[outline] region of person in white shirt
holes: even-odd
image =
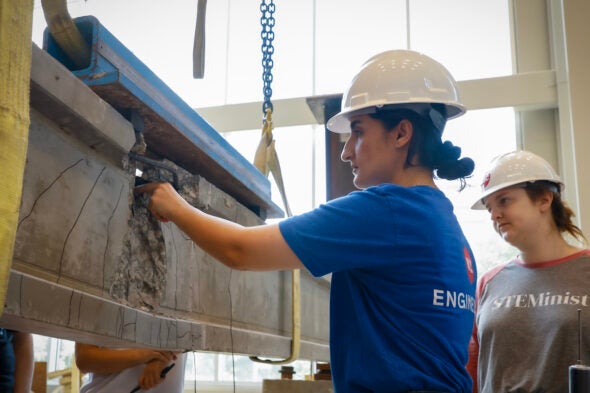
[[[133,390],[152,393],[179,393],[183,392],[186,354],[163,350],[128,348],[124,349],[99,347],[95,345],[76,343],[75,352],[76,364],[80,371],[87,374],[88,380],[83,383],[79,393],[129,393]],[[162,373],[164,369],[168,370],[162,378]]]

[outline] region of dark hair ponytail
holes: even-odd
[[[433,166],[436,170],[437,177],[449,180],[461,179],[461,189],[465,188],[465,178],[472,174],[475,165],[473,160],[471,158],[467,157],[460,158],[461,154],[461,148],[453,145],[450,141],[446,141],[440,145],[434,155]]]
[[[427,167],[436,172],[436,177],[448,180],[454,180],[459,179],[461,183],[460,190],[464,189],[466,184],[465,178],[470,176],[473,172],[475,164],[471,158],[466,157],[460,158],[461,154],[461,148],[454,145],[449,141],[442,142],[441,137],[442,132],[437,129],[429,118],[420,115],[415,111],[407,109],[389,109],[380,110],[370,116],[378,120],[382,121],[388,130],[395,128],[403,119],[407,119],[413,124],[414,132],[409,147],[406,165],[411,167],[415,155],[419,161],[418,165]]]

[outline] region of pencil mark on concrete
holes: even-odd
[[[106,168],[107,167],[103,167],[94,182],[84,201],[84,202],[80,209],[72,226],[69,230],[64,241],[60,258],[58,273],[58,278],[57,282],[59,283],[60,279],[61,279],[63,263],[63,259],[65,252],[66,247],[70,236],[77,224],[79,219],[83,212],[88,201]]]
[[[20,276],[19,281],[19,315],[23,316],[23,312],[22,308],[24,303],[23,294],[23,282],[24,280],[22,276]]]
[[[82,304],[84,297],[82,296],[80,296],[80,301],[78,303],[78,318],[77,322],[78,326],[80,322],[80,317],[82,308]]]
[[[115,335],[122,339],[124,332],[124,312],[123,307],[119,306],[115,323],[116,325],[116,331]]]
[[[66,326],[70,326],[71,316],[72,311],[73,307],[72,307],[74,292],[75,291],[71,290],[70,293],[68,311],[68,317],[66,322]]]
[[[107,266],[106,259],[110,243],[110,230],[109,230],[112,218],[113,218],[118,208],[124,188],[124,185],[121,185],[116,203],[108,219],[106,229],[107,227],[106,236],[107,236],[106,241],[105,249],[103,255],[103,283],[102,288],[104,289],[106,285],[105,270]]]
[[[135,320],[130,322],[124,323],[122,327],[123,333],[129,326],[133,326],[133,336],[134,340],[137,340],[137,323],[138,313],[136,312],[134,312]]]
[[[57,177],[44,189],[41,192],[35,199],[33,203],[29,212],[25,215],[23,217],[18,223],[17,230],[23,222],[30,217],[35,208],[37,203],[46,192],[53,187],[53,185],[71,169],[72,169],[85,159],[82,158],[77,161],[71,165],[67,167],[57,175]]]
[[[178,305],[178,299],[177,301],[179,287],[178,286],[178,275],[180,270],[179,267],[180,262],[179,259],[178,248],[176,244],[175,237],[174,233],[171,231],[172,244],[173,246],[175,258],[175,267],[174,265],[175,272],[174,276],[175,280],[174,293],[174,309],[177,309]]]

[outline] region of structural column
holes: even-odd
[[[569,162],[572,167],[571,178],[566,180],[573,181],[577,188],[578,222],[587,235],[590,230],[590,183],[588,179],[588,170],[590,170],[590,113],[589,109],[590,101],[590,52],[588,48],[588,37],[590,37],[590,25],[587,20],[590,15],[590,2],[577,0],[564,0],[552,2],[561,4],[562,10],[555,10],[554,22],[563,22],[562,37],[557,35],[556,39],[564,39],[564,64],[560,65],[567,74],[567,83],[559,91],[559,96],[561,143],[564,148],[564,153],[561,158],[565,162]]]

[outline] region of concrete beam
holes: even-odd
[[[115,165],[122,166],[123,160],[131,149],[135,142],[135,135],[132,125],[107,103],[86,87],[84,83],[77,78],[72,77],[70,72],[57,62],[52,59],[50,55],[33,45],[32,52],[31,81],[31,106],[48,118],[63,131],[72,135],[104,157],[112,161]]]
[[[147,210],[147,198],[133,194],[137,169],[141,169],[145,180],[171,181],[171,172],[127,158],[127,152],[134,140],[129,123],[70,73],[59,70],[59,79],[51,78],[57,72],[50,67],[34,64],[34,87],[31,91],[31,120],[22,195],[5,312],[0,319],[0,325],[19,330],[91,343],[121,347],[136,346],[238,353],[283,359],[290,354],[291,328],[291,272],[243,272],[230,270],[201,250],[173,224],[157,222]],[[329,282],[301,271],[301,359],[328,360]],[[180,194],[192,205],[214,215],[248,226],[265,224],[261,217],[203,177],[185,170],[168,161],[162,161],[177,175]],[[49,61],[44,53],[34,55],[37,62]]]

